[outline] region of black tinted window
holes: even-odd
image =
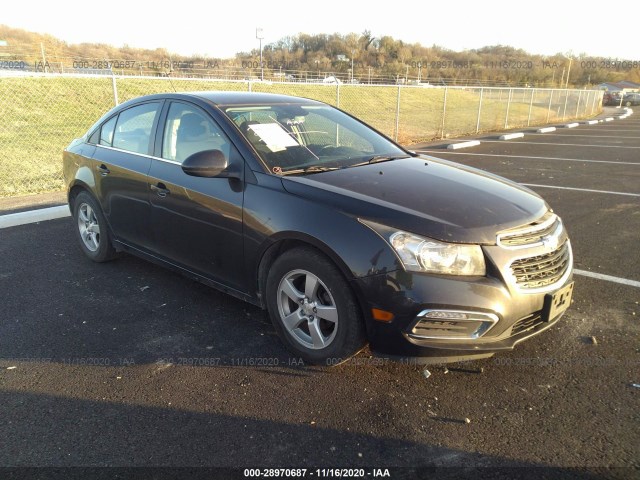
[[[148,103],[127,109],[119,114],[113,138],[113,147],[137,153],[148,154],[152,129],[154,121],[159,109],[159,103]]]

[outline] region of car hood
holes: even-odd
[[[528,223],[541,217],[549,209],[543,199],[530,190],[514,182],[492,174],[451,162],[427,156],[421,156],[302,176],[282,177],[283,186],[289,193],[315,201],[356,217],[444,241],[466,243],[495,244],[497,231]]]

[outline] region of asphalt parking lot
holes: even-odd
[[[279,342],[265,314],[257,308],[129,255],[100,266],[85,259],[77,246],[70,217],[0,230],[0,286],[3,292],[0,327],[0,466],[179,467],[299,467],[308,469],[346,467],[448,467],[452,479],[471,467],[541,467],[545,470],[504,470],[504,478],[532,471],[540,478],[637,478],[640,461],[640,287],[640,114],[624,119],[541,134],[525,129],[525,138],[500,142],[495,135],[482,136],[478,147],[452,151],[437,143],[413,146],[415,150],[487,170],[528,185],[543,196],[565,222],[572,238],[577,273],[573,306],[558,325],[508,352],[469,365],[428,366],[431,376],[425,378],[423,367],[392,362],[362,352],[352,361],[334,368],[311,367],[290,356]],[[620,115],[621,109],[608,109],[607,114]]]

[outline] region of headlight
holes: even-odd
[[[406,232],[391,229],[385,226],[369,222],[361,222],[371,228],[390,244],[401,261],[407,271],[411,271],[464,276],[484,276],[487,272],[483,253],[481,247],[477,245],[445,243]]]

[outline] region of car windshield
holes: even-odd
[[[232,106],[222,109],[235,123],[241,132],[252,145],[270,171],[276,174],[308,174],[405,157],[410,156],[393,143],[357,120],[330,106],[315,105],[273,104],[274,105]]]

